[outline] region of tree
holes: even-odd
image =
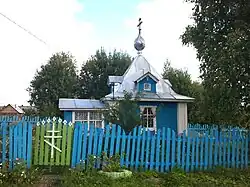
[[[187,96],[195,98],[195,101],[192,103],[188,103],[188,116],[189,122],[201,123],[204,122],[204,115],[202,111],[203,111],[203,87],[201,83],[197,82],[193,82],[190,75],[187,71],[180,69],[173,68],[170,61],[168,59],[164,64],[163,73],[162,75],[164,79],[168,79],[171,83],[172,84],[172,88],[176,93]]]
[[[59,98],[73,98],[77,96],[77,91],[79,90],[78,83],[78,79],[76,71],[75,61],[71,54],[62,52],[52,55],[47,64],[41,66],[41,70],[36,72],[35,76],[31,82],[29,88],[26,90],[30,93],[30,98],[29,103],[35,106],[38,110],[40,115],[46,116],[48,115],[52,116],[56,115],[56,116],[61,114],[58,108],[58,104]]]
[[[127,53],[117,52],[116,51],[116,50],[112,53],[107,54],[103,48],[99,49],[101,50],[97,50],[95,55],[91,56],[91,57],[87,62],[82,65],[82,67],[80,75],[80,85],[82,88],[81,97],[84,98],[92,98],[99,99],[110,93],[110,89],[107,84],[108,78],[108,76],[114,75],[118,76],[123,75],[126,70],[131,63],[131,58]]]
[[[117,124],[120,125],[125,132],[127,134],[132,131],[133,128],[141,124],[140,113],[140,111],[138,103],[138,98],[132,98],[132,94],[127,92],[124,92],[124,98],[121,100],[108,102],[106,107],[107,109],[104,113],[104,119],[113,124]]]
[[[186,0],[186,2],[190,2],[194,4],[193,15],[194,24],[187,26],[182,38],[183,44],[188,45],[193,45],[197,51],[197,57],[201,62],[200,69],[206,95],[205,102],[208,107],[206,112],[211,121],[215,122],[234,123],[239,122],[239,114],[245,110],[250,101],[250,97],[249,93],[250,89],[249,75],[250,69],[249,63],[250,59],[250,18],[250,1],[243,0],[225,1],[195,0]]]

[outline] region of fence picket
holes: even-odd
[[[27,150],[27,167],[29,168],[31,167],[32,159],[32,125],[30,122],[28,125],[28,132],[27,143],[28,141]]]
[[[176,135],[175,131],[172,130],[172,147],[171,162],[171,170],[174,168],[176,163],[175,164],[175,159],[176,149],[175,151],[176,145]]]
[[[66,142],[67,138],[66,140],[67,134],[67,125],[63,123],[62,126],[63,126],[62,129],[63,127],[62,134],[62,150],[61,157],[61,161],[60,165],[65,165],[66,161]]]
[[[81,158],[84,163],[86,161],[87,149],[87,143],[88,129],[88,124],[86,123],[82,124],[84,125],[83,135],[82,150],[82,157]]]
[[[204,158],[204,139],[205,141],[204,136],[202,136],[201,138],[200,151],[201,149],[200,154],[200,170],[202,171],[203,170],[205,165]]]
[[[94,131],[94,136],[93,134],[94,138],[93,151],[93,155],[97,156],[97,150],[98,146],[97,148],[98,134],[98,128],[95,128]]]
[[[232,159],[231,157],[232,168],[235,168],[235,143],[236,139],[235,130],[233,130],[232,135]]]
[[[195,152],[196,138],[194,137],[192,137],[191,142],[191,149],[192,149],[191,153],[192,151],[191,156],[191,165],[190,163],[191,167],[191,171],[194,171],[195,161],[194,163],[195,156]]]
[[[219,139],[218,135],[219,133],[217,129],[215,132],[215,137],[214,152],[214,166],[216,167],[218,164],[218,146],[219,144],[218,139]]]
[[[181,166],[184,171],[185,165],[185,155],[186,151],[185,146],[186,148],[186,131],[183,132],[182,141],[182,166]]]
[[[199,149],[200,141],[198,140],[200,140],[197,136],[196,139],[196,146],[195,153],[196,151],[195,160],[195,170],[198,171],[199,169]]]
[[[34,165],[38,165],[39,161],[39,156],[38,158],[39,150],[39,145],[40,137],[41,127],[40,123],[37,123],[36,126],[35,142],[35,146],[34,149],[35,147],[34,158]]]
[[[22,152],[23,150],[22,154],[23,152],[22,158],[25,160],[27,160],[27,134],[28,128],[27,130],[28,126],[27,122],[25,122],[23,123],[23,127],[22,142]]]
[[[145,146],[146,142],[145,144],[146,140],[146,128],[142,128],[142,143],[141,152],[140,159],[141,157],[140,161],[141,159],[140,163],[140,167],[143,167],[145,165],[146,161],[144,161],[145,159]]]
[[[10,126],[9,129],[9,170],[12,170],[13,166],[13,159],[14,161],[13,156],[14,158],[13,151],[13,139],[14,135],[13,137],[14,133],[13,126]],[[2,158],[2,163],[4,163],[4,161]],[[2,143],[4,144],[4,140]],[[3,149],[1,150],[3,151]],[[1,153],[3,154],[3,152]]]
[[[76,125],[78,133],[77,135],[77,139],[76,142],[77,140],[77,145],[76,145],[78,149],[77,148],[76,159],[76,164],[79,164],[81,159],[82,146],[82,142],[83,132],[82,133],[83,129],[82,124],[81,122],[78,122],[74,125]],[[74,149],[73,152],[74,154]]]
[[[209,155],[208,168],[211,169],[213,164],[213,148],[214,142],[213,138],[214,136],[213,135],[209,137]],[[214,133],[214,131],[211,132]]]
[[[161,162],[160,171],[163,172],[164,172],[165,168],[164,170],[165,164],[165,130],[166,130],[164,126],[162,129],[161,144]]]
[[[153,170],[155,165],[154,157],[155,155],[155,136],[153,136],[151,137],[151,141],[150,156],[150,170]]]
[[[139,165],[139,161],[140,149],[140,141],[142,136],[141,135],[141,126],[139,126],[138,129],[138,133],[137,138],[138,136],[137,140],[136,149],[136,153],[135,166],[136,171],[137,170]]]
[[[69,167],[71,158],[72,141],[72,136],[74,127],[70,121],[69,124],[67,126],[68,130],[67,137],[67,144],[66,151],[67,149],[66,156],[66,165],[68,165]]]
[[[116,136],[115,137],[116,131],[116,125],[112,125],[111,132],[112,130],[111,135],[110,150],[110,156],[109,154],[110,157],[113,156],[114,150],[114,143]]]
[[[231,148],[230,150],[231,144],[231,142],[229,136],[230,136],[230,132],[227,138],[228,142],[227,140],[227,160],[228,168],[230,168],[231,163],[230,152]]]
[[[98,156],[100,157],[102,152],[103,138],[103,129],[98,129],[99,132],[98,133],[99,140],[98,143]],[[97,168],[100,168],[100,162],[97,163]],[[84,152],[84,149],[83,150]]]
[[[130,167],[133,167],[135,164],[135,143],[137,139],[137,135],[136,137],[137,131],[137,127],[133,129],[132,142],[132,150],[130,160]]]
[[[166,142],[167,140],[166,147],[167,147],[166,150],[166,171],[169,171],[170,163],[170,153],[171,139],[171,129],[168,128],[167,131],[167,138]]]
[[[236,139],[236,168],[239,168],[240,162],[239,158],[240,150],[240,144],[241,146],[240,141],[240,135],[238,132]]]
[[[80,151],[78,150],[79,146],[78,148],[79,141],[78,137],[79,133],[79,125],[80,127],[79,123],[76,123],[74,127],[74,133],[73,146],[73,150],[72,154],[71,165],[72,167],[76,167],[76,163],[77,161],[76,162],[77,151]]]
[[[7,135],[6,137],[7,131],[7,124],[8,123],[4,122],[2,124],[2,163],[6,163],[6,156],[7,150],[6,152],[7,146],[6,147],[7,142]]]
[[[186,159],[186,167],[185,171],[188,172],[189,172],[190,164],[190,143],[191,139],[188,135],[187,140],[187,144]]]
[[[44,149],[44,165],[49,165],[49,146],[46,142],[45,144]],[[49,131],[51,130],[51,126],[50,121],[48,118],[46,125],[46,130],[45,135],[48,136],[51,134],[47,131]],[[45,137],[45,139],[49,141],[49,139],[46,139]]]
[[[131,136],[131,132],[130,132],[127,137],[127,146],[125,158],[125,164],[127,168],[129,166],[129,162],[130,150],[130,144]]]
[[[40,149],[39,154],[40,152],[39,157],[39,165],[43,165],[44,161],[44,143],[45,145],[44,141],[45,129],[45,122],[43,121],[41,126],[40,141]]]
[[[149,130],[145,131],[147,132],[146,141],[146,154],[145,167],[146,171],[147,170],[149,166],[149,152],[150,154],[149,147],[151,138],[150,134],[151,135]]]
[[[120,147],[121,133],[121,128],[118,124],[117,127],[117,133],[116,138],[117,136],[116,140],[116,144],[115,153],[118,154],[120,153]]]
[[[91,124],[89,130],[88,148],[87,158],[88,160],[89,155],[93,154],[92,153],[93,136],[94,126],[94,125]]]
[[[62,136],[62,138],[61,138],[57,138],[56,142],[56,146],[61,150],[63,150],[61,148],[61,144],[63,136],[62,135],[62,123],[60,122],[58,122],[58,134],[56,135],[61,136]],[[57,149],[56,151],[56,163],[54,164],[59,165],[60,165],[61,161],[60,163],[61,151],[60,153]]]
[[[124,165],[124,161],[125,151],[126,139],[126,135],[124,130],[122,130],[122,141],[121,154],[120,163],[123,168]]]
[[[205,137],[205,151],[206,149],[205,154],[205,160],[204,169],[206,170],[208,167],[208,163],[209,153],[208,149],[209,151],[209,140],[208,135],[209,137],[209,132],[206,132]]]
[[[157,173],[159,171],[160,161],[159,163],[160,155],[160,142],[161,136],[162,132],[161,134],[161,130],[160,128],[157,132],[156,147],[155,151],[156,153],[156,164],[155,165]]]
[[[249,137],[247,134],[247,137],[245,139],[245,168],[249,167],[248,166],[248,143]]]

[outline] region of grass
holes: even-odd
[[[37,170],[26,171],[26,177],[22,179],[22,171],[10,172],[6,178],[0,175],[0,181],[2,180],[1,186],[26,186],[39,187],[44,186],[73,187],[83,186],[90,187],[88,186],[105,187],[109,186],[114,187],[120,186],[123,187],[162,187],[160,186],[169,187],[196,187],[194,186],[203,187],[225,186],[228,187],[232,186],[235,187],[245,187],[250,186],[250,169],[246,170],[226,169],[218,168],[213,171],[202,172],[188,173],[183,172],[182,170],[176,169],[171,172],[167,173],[159,173],[151,171],[143,172],[134,172],[132,177],[123,179],[111,179],[105,176],[99,174],[95,171],[90,171],[86,172],[65,168],[56,168],[56,167],[49,171],[45,168]]]
[[[101,175],[95,172],[81,172],[72,170],[65,173],[60,186],[98,186],[102,187],[109,186],[114,187],[118,186],[135,187],[155,187],[159,186],[180,187],[190,187],[197,186],[201,187],[206,186],[236,186],[241,187],[250,186],[250,170],[219,169],[215,171],[207,172],[185,173],[178,169],[174,171],[169,173],[158,173],[150,171],[148,172],[135,172],[132,177],[124,179],[119,179],[113,180],[107,177]]]

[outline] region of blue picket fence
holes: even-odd
[[[170,129],[164,129],[159,130],[154,134],[141,127],[137,127],[129,134],[127,136],[120,126],[116,125],[108,125],[103,129],[96,129],[91,125],[89,129],[87,124],[76,123],[74,133],[72,160],[72,167],[75,167],[79,164],[88,162],[89,155],[100,156],[103,151],[110,157],[118,153],[121,157],[120,164],[129,168],[132,169],[144,168],[146,170],[154,170],[163,172],[167,172],[175,167],[183,168],[186,172],[197,170],[202,170],[211,169],[218,166],[241,168],[246,168],[248,165],[248,136],[241,136],[239,132],[235,130],[230,133],[225,134],[217,130],[215,137],[207,135],[200,137],[191,137],[185,132],[181,135],[178,136],[175,132]],[[101,165],[97,163],[97,167],[101,167]]]
[[[217,166],[241,168],[246,168],[248,164],[249,149],[248,148],[248,132],[242,134],[240,130],[235,129],[228,131],[221,131],[214,129],[214,136],[206,132],[201,136],[192,136],[188,131],[178,134],[170,129],[164,128],[155,132],[147,131],[145,128],[139,127],[134,128],[133,131],[126,135],[119,125],[106,125],[104,129],[99,128],[95,128],[91,125],[83,124],[79,122],[74,124],[73,141],[72,139],[71,168],[83,163],[88,164],[88,158],[90,155],[100,157],[104,151],[110,157],[116,154],[121,155],[120,164],[131,169],[135,169],[154,170],[162,172],[167,172],[176,167],[183,168],[186,172],[193,171],[211,169]],[[0,127],[1,131],[0,136],[0,153],[1,163],[8,163],[10,169],[12,169],[16,158],[25,160],[29,168],[32,163],[32,156],[34,152],[32,145],[35,138],[34,133],[34,123],[29,121],[20,121],[11,125],[5,121],[0,123]],[[103,163],[97,162],[95,167],[101,168]]]
[[[1,146],[0,147],[0,155],[1,163],[3,164],[7,164],[10,170],[11,169],[13,168],[15,162],[19,159],[26,161],[28,169],[31,165],[32,151],[32,124],[28,122],[25,122],[21,121],[16,124],[12,125],[10,125],[6,122],[2,122],[0,125],[1,130],[0,137]]]

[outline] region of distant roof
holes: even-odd
[[[83,109],[103,109],[105,107],[103,103],[99,100],[89,99],[74,99],[60,98],[59,101],[59,108],[60,110],[64,110]]]
[[[11,106],[15,111],[16,109],[16,112],[20,114],[24,114],[25,112],[17,105],[13,104],[9,104],[5,106],[0,106],[0,110],[2,110],[8,106]]]
[[[141,54],[139,54],[133,61],[129,67],[126,71],[123,76],[123,80],[121,84],[116,84],[114,90],[114,94],[112,93],[109,94],[104,97],[103,100],[109,100],[113,98],[113,96],[116,98],[124,97],[124,91],[126,91],[132,93],[136,96],[137,90],[135,84],[136,80],[141,77],[145,74],[149,72],[150,73],[159,80],[156,84],[156,94],[154,93],[149,93],[145,94],[142,98],[148,101],[157,101],[155,100],[164,101],[192,101],[194,98],[189,97],[178,94],[172,89],[171,84],[168,79],[163,79],[161,75],[157,72]]]

